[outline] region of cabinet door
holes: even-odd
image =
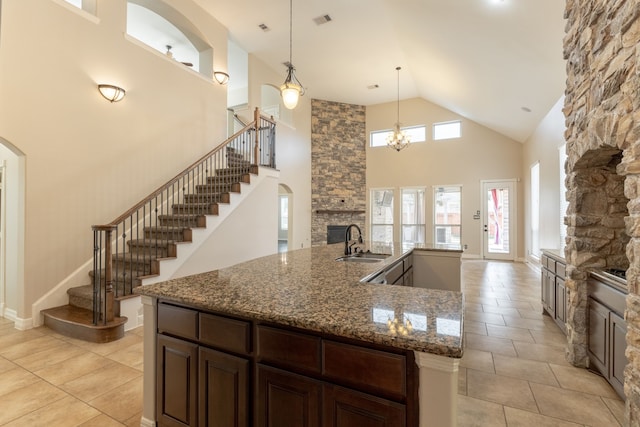
[[[209,349],[200,347],[199,354],[199,426],[204,427],[248,427],[249,364],[247,360]]]
[[[162,335],[157,336],[157,420],[159,426],[197,426],[197,369],[198,345]]]
[[[609,362],[608,357],[609,325],[609,309],[592,298],[588,297],[589,313],[589,338],[588,349],[590,356],[590,361],[603,375],[608,376],[608,371],[607,367]]]
[[[321,413],[321,383],[312,379],[258,364],[257,368],[256,413],[256,427],[320,427]]]
[[[611,336],[610,347],[610,359],[611,363],[610,370],[610,382],[616,390],[621,396],[624,394],[624,370],[628,362],[628,361],[625,355],[626,345],[626,323],[623,318],[612,312],[610,314],[610,332]]]
[[[544,269],[542,270],[543,274],[543,306],[548,313],[549,313],[551,317],[555,318],[555,277],[549,270]]]
[[[324,398],[324,408],[323,427],[406,427],[406,411],[404,405],[362,393],[336,386],[325,384],[323,388]]]

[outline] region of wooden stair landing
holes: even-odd
[[[127,317],[115,317],[113,321],[106,324],[108,325],[92,325],[93,319],[93,313],[89,310],[69,305],[66,305],[45,310],[42,311],[45,326],[63,335],[74,338],[97,343],[105,343],[117,340],[124,336],[124,326],[127,320]]]

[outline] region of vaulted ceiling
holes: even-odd
[[[564,0],[293,0],[293,61],[297,75],[306,88],[308,97],[362,105],[370,105],[397,100],[396,67],[400,65],[400,99],[421,97],[521,142],[525,140],[565,91],[565,62],[562,54]],[[289,0],[194,0],[228,28],[232,40],[245,50],[285,76],[284,62],[289,60]],[[320,26],[313,20],[326,15],[332,19]],[[268,26],[267,32],[260,28],[260,23]]]

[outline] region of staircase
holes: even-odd
[[[192,229],[197,228],[206,228],[207,215],[219,215],[219,204],[230,204],[232,193],[241,193],[241,183],[250,184],[252,175],[258,175],[258,165],[275,168],[275,122],[260,115],[256,108],[254,121],[110,224],[102,226],[94,226],[94,267],[90,274],[90,284],[68,289],[69,304],[42,311],[45,325],[61,334],[92,342],[111,342],[124,336],[124,328],[127,318],[120,316],[120,302],[136,296],[132,290],[142,285],[144,280],[159,275],[162,260],[176,259],[179,245],[188,244],[192,241]]]

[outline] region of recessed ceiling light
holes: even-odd
[[[532,110],[529,108],[525,106],[521,107],[521,110],[525,112],[530,113]]]
[[[262,30],[266,32],[271,30],[270,29],[266,24],[262,23],[258,25],[261,30]]]
[[[379,85],[377,84],[373,84],[366,87],[369,89],[370,89],[370,90],[379,88]]]
[[[321,25],[329,22],[332,21],[332,18],[327,14],[320,16],[313,19],[313,20],[317,25]]]

